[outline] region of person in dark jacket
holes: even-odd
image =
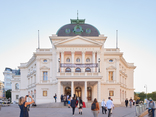
[[[126,97],[125,104],[127,108],[128,105],[128,99]]]
[[[73,115],[74,117],[76,105],[76,101],[74,97],[73,97],[71,101],[70,107],[71,105],[72,109]]]
[[[34,101],[32,97],[27,95],[27,96],[26,95],[24,99],[24,97],[20,97],[19,100],[20,113],[20,117],[29,117],[28,109],[27,106],[33,103],[34,103]],[[31,102],[26,102],[27,97],[29,97],[31,98]]]

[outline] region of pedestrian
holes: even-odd
[[[81,114],[82,116],[82,112],[83,102],[81,98],[82,97],[79,97],[78,104],[79,114]]]
[[[57,94],[55,92],[54,100],[55,98],[55,104],[57,100]]]
[[[71,105],[72,109],[72,113],[74,117],[75,112],[76,102],[75,98],[73,97],[71,101],[70,107]]]
[[[20,97],[19,100],[20,113],[20,117],[29,117],[29,115],[27,106],[33,103],[34,103],[34,101],[32,97],[28,95],[26,95],[24,99],[24,97]],[[29,97],[31,98],[31,102],[26,102],[28,96]]]
[[[105,112],[107,112],[105,100],[103,99],[101,103],[102,110],[102,114],[104,114],[104,111],[106,115],[107,113]]]
[[[95,98],[91,106],[91,111],[92,109],[93,115],[94,117],[98,117],[99,111],[100,111],[99,104],[96,98]]]
[[[130,105],[130,109],[132,106],[133,101],[131,97],[129,101]]]
[[[64,106],[66,106],[66,103],[67,99],[66,95],[63,96]]]
[[[68,100],[68,108],[72,107],[70,106],[71,102],[71,97],[69,97]]]
[[[126,108],[128,105],[128,99],[126,97],[125,104]]]
[[[111,110],[113,106],[113,102],[111,101],[111,97],[108,97],[108,102],[107,100],[106,106],[108,110],[108,117],[110,117],[111,113]]]
[[[135,99],[133,99],[133,107],[135,104]]]
[[[112,102],[113,106],[112,104],[111,115],[113,112],[114,106],[112,97],[111,100]]]

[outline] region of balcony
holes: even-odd
[[[58,71],[57,76],[100,76],[100,72],[59,72]]]

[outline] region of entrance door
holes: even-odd
[[[81,97],[82,92],[80,87],[76,87],[75,92],[75,93],[77,97]]]
[[[65,95],[71,95],[71,88],[70,87],[66,87],[65,90]]]
[[[87,87],[87,97],[88,101],[91,101],[92,99],[92,92],[91,87]]]

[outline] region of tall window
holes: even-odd
[[[15,85],[15,89],[18,90],[19,88],[19,84],[17,82]]]
[[[20,98],[19,97],[19,95],[16,95],[16,99]]]
[[[109,91],[109,96],[114,96],[114,91]]]
[[[113,77],[113,71],[109,71],[109,81],[113,81],[114,80]]]
[[[46,81],[48,80],[48,73],[49,72],[45,71],[43,73],[43,80]]]
[[[43,91],[43,96],[47,96],[47,91]]]

